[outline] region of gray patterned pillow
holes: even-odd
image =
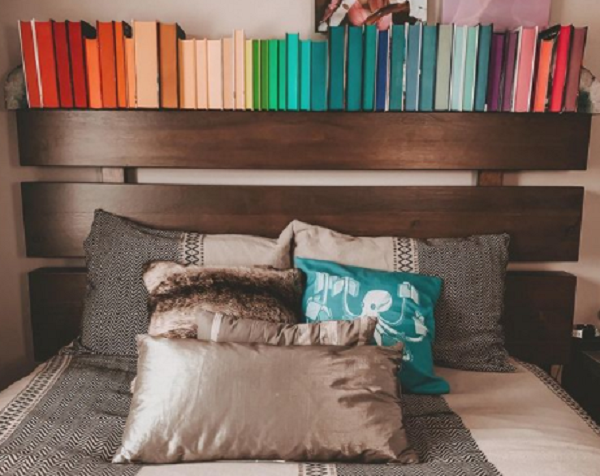
[[[474,236],[462,239],[451,238],[422,240],[390,237],[355,237],[338,233],[328,229],[296,221],[292,225],[294,232],[294,257],[334,261],[346,265],[392,271],[408,272],[437,276],[443,279],[443,289],[435,311],[436,333],[433,349],[435,364],[464,370],[505,372],[514,370],[508,359],[508,354],[504,347],[504,337],[500,322],[503,310],[505,272],[508,260],[509,236],[505,234]]]
[[[290,268],[290,234],[285,231],[278,240],[240,235],[204,235],[179,231],[164,231],[141,226],[126,219],[97,209],[90,233],[84,244],[88,274],[88,282],[82,326],[81,344],[87,351],[109,355],[137,355],[135,336],[139,334],[145,334],[148,329],[147,291],[142,280],[143,267],[150,261],[174,261],[184,264],[193,264],[203,266],[254,266],[259,265],[286,268]]]

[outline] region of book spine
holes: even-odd
[[[422,68],[420,91],[420,101],[419,110],[428,112],[433,111],[434,107],[435,83],[435,77],[437,53],[438,27],[435,25],[428,25],[423,27],[423,41]]]
[[[101,67],[101,83],[103,103],[103,108],[117,108],[116,62],[115,53],[114,22],[97,22],[98,39]]]
[[[269,110],[276,111],[278,110],[278,98],[279,70],[278,61],[279,57],[278,48],[279,45],[278,40],[269,40]]]
[[[181,109],[195,109],[198,107],[197,100],[197,87],[196,40],[192,39],[186,40],[178,39],[178,59],[179,93],[180,98],[179,103]]]
[[[246,110],[246,101],[245,96],[246,92],[245,83],[245,35],[243,30],[235,30],[234,34],[234,90],[235,110]]]
[[[327,42],[323,41],[313,41],[311,47],[311,110],[316,111],[327,111]]]
[[[67,32],[67,24],[64,22],[56,22],[52,22],[54,40],[56,53],[57,72],[59,93],[60,104],[62,108],[72,108],[74,104],[73,95],[71,72]]]
[[[42,104],[44,108],[56,108],[60,107],[56,67],[56,60],[52,28],[51,21],[42,22],[34,21],[32,22],[36,48],[36,55],[38,75],[40,79]]]
[[[222,40],[207,40],[207,47],[208,83],[208,108],[215,110],[223,110],[223,55]]]
[[[253,96],[254,92],[253,81],[253,41],[248,39],[249,40],[245,40],[245,46],[244,59],[245,65],[244,69],[245,83],[244,87],[245,91],[244,95],[245,103],[245,110],[254,110],[254,100]]]
[[[298,34],[286,34],[287,48],[287,106],[289,110],[296,111],[299,109],[299,100],[300,96],[299,87],[300,75],[299,77],[300,55],[299,47],[300,43]]]
[[[261,72],[261,110],[265,111],[269,110],[269,46],[269,40],[260,40],[261,50],[260,54]]]
[[[330,60],[329,85],[329,110],[340,111],[344,109],[344,87],[345,53],[346,42],[344,26],[333,26],[329,28],[329,44],[330,48],[329,55]]]
[[[99,109],[103,107],[101,83],[100,64],[100,56],[97,38],[86,38],[85,41],[86,68],[89,97],[88,98],[89,107],[93,109]]]
[[[480,30],[478,54],[475,92],[475,99],[474,110],[480,112],[486,111],[486,100],[489,72],[493,25],[487,25],[485,26],[481,26]]]
[[[125,46],[125,57],[127,81],[127,108],[137,108],[137,102],[136,81],[135,72],[135,46],[133,36],[124,38]]]
[[[278,92],[279,96],[278,103],[278,108],[283,111],[287,110],[287,44],[286,40],[279,40],[278,50],[279,54],[278,67],[279,65],[279,79]]]
[[[452,111],[462,111],[463,105],[464,87],[465,65],[467,42],[467,26],[455,26],[453,52],[451,87],[450,99]]]
[[[116,67],[117,89],[117,106],[120,108],[127,108],[127,81],[125,57],[125,34],[126,24],[123,22],[115,22],[115,51]]]
[[[159,108],[159,86],[158,79],[159,75],[158,50],[158,33],[157,22],[149,22],[135,21],[133,26],[134,32],[136,79],[137,107],[142,108]]]
[[[588,28],[576,28],[573,33],[573,44],[571,54],[566,88],[565,101],[565,111],[570,112],[577,112],[577,105],[580,88],[580,78],[587,37]]]
[[[388,54],[389,48],[389,39],[388,30],[383,30],[378,32],[378,44],[376,78],[376,89],[375,110],[380,112],[385,111],[388,91],[388,66],[389,58]]]
[[[508,34],[508,38],[507,49],[505,57],[503,94],[502,99],[502,111],[509,112],[512,110],[513,106],[512,102],[515,77],[518,40],[519,40],[518,33],[515,31]]]
[[[365,27],[364,42],[364,64],[362,109],[365,111],[370,111],[374,110],[375,104],[375,92],[376,70],[377,44],[377,29],[376,25],[369,25]]]
[[[233,37],[226,37],[222,39],[223,71],[223,109],[228,110],[235,110],[234,91],[235,80],[234,75],[234,60],[235,62],[234,53],[234,41]]]
[[[439,28],[439,34],[436,75],[435,104],[435,111],[447,111],[449,108],[451,76],[451,68],[453,41],[453,27],[450,25],[441,25]]]
[[[261,40],[252,40],[252,50],[253,72],[253,108],[256,112],[262,110],[262,100],[261,95],[262,91],[261,76],[262,72],[261,67]]]
[[[503,33],[494,33],[492,39],[492,48],[491,55],[490,72],[488,90],[487,101],[488,111],[494,112],[499,111],[501,94],[500,92],[501,88],[502,68],[504,52],[505,36]]]
[[[22,58],[28,104],[30,108],[42,108],[42,103],[40,85],[40,80],[37,67],[35,41],[31,22],[20,21],[18,23],[21,46]]]
[[[175,109],[180,106],[179,95],[181,77],[178,68],[179,45],[176,24],[158,23],[158,30],[159,72],[160,96],[160,104],[161,108],[168,108]]]
[[[346,102],[348,111],[360,111],[362,106],[362,90],[363,68],[363,27],[350,26],[348,29],[348,50],[347,73],[347,91],[346,89],[347,98]]]
[[[417,111],[419,103],[420,75],[421,54],[422,44],[422,24],[416,24],[414,25],[409,25],[407,61],[406,100],[406,111]]]
[[[479,36],[479,26],[474,26],[467,29],[467,44],[465,62],[465,71],[463,97],[463,111],[473,111],[475,103],[475,87],[477,63],[477,55]]]
[[[204,110],[208,109],[208,92],[209,88],[208,83],[209,82],[208,77],[209,74],[208,69],[208,54],[207,47],[208,49],[207,39],[195,39],[196,61],[196,91],[197,105],[198,109]]]
[[[300,54],[301,58],[300,71],[301,78],[300,93],[300,109],[303,111],[310,111],[311,107],[311,40],[304,40],[300,42]]]
[[[567,77],[567,72],[569,64],[569,56],[571,49],[573,26],[562,26],[558,37],[556,59],[554,67],[553,82],[549,108],[550,112],[562,112],[565,102],[565,92]]]

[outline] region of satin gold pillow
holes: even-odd
[[[374,342],[374,335],[377,322],[377,318],[363,317],[350,321],[327,321],[305,324],[283,324],[247,319],[207,311],[203,311],[198,314],[197,321],[197,338],[201,340],[220,342],[254,343],[274,345],[330,345],[341,346],[366,345]]]
[[[403,425],[396,371],[402,360],[402,347],[354,346],[280,346],[208,342],[190,339],[174,339],[140,336],[138,340],[138,376],[121,446],[113,459],[114,463],[166,463],[220,460],[269,460],[383,463],[388,462],[413,463],[419,459],[409,446]]]

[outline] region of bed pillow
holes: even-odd
[[[158,230],[138,225],[128,220],[97,209],[91,231],[84,244],[88,273],[88,280],[83,319],[81,341],[84,348],[91,352],[109,355],[136,355],[135,336],[147,332],[148,326],[147,293],[142,280],[143,267],[147,262],[159,260],[172,261],[203,266],[251,266],[262,265],[284,268],[290,268],[290,234],[286,231],[276,240],[240,235],[204,235],[179,231]]]
[[[202,310],[197,317],[197,338],[201,340],[220,342],[254,343],[274,345],[328,345],[347,346],[372,344],[378,319],[370,317],[360,317],[352,321],[331,321],[292,325],[288,324],[280,324],[250,319],[246,319]]]
[[[423,240],[389,237],[355,237],[338,233],[328,229],[295,221],[293,225],[296,257],[335,261],[343,264],[389,271],[408,272],[441,277],[443,281],[443,289],[435,312],[436,336],[432,346],[435,363],[439,365],[464,370],[499,372],[514,371],[505,348],[501,319],[503,310],[505,273],[508,260],[509,236],[505,234],[474,236],[462,239],[435,239]]]
[[[404,390],[411,393],[428,394],[441,394],[449,392],[449,384],[443,379],[435,375],[431,347],[434,336],[434,308],[440,293],[442,283],[439,278],[406,273],[387,272],[338,264],[326,261],[296,258],[295,265],[307,275],[307,281],[303,299],[304,316],[307,322],[316,322],[332,320],[352,320],[363,315],[379,319],[374,336],[379,345],[389,346],[404,342],[404,363],[399,375]]]
[[[218,343],[187,339],[170,339],[140,336],[137,380],[121,446],[112,460],[116,463],[138,462],[159,464],[197,461],[234,460],[345,461],[372,463],[395,462],[417,462],[417,455],[409,447],[403,424],[396,373],[402,354],[400,348],[383,348],[375,346],[279,346],[231,343]]]
[[[168,337],[195,338],[197,329],[196,320],[200,312],[208,311],[236,316],[245,319],[254,319],[277,323],[292,324],[297,323],[301,314],[302,284],[303,274],[296,269],[281,270],[266,268],[249,268],[245,267],[223,268],[202,267],[195,265],[186,266],[173,262],[161,262],[148,263],[142,277],[149,295],[148,304],[150,319],[148,334],[155,336]]]

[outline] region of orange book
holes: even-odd
[[[161,107],[166,108],[179,108],[178,85],[178,40],[185,40],[185,34],[178,24],[173,24],[159,23],[159,47],[160,69],[160,99]]]
[[[532,112],[544,112],[548,103],[548,99],[550,76],[557,35],[561,27],[553,27],[540,33],[540,40],[538,62],[536,73],[535,90]]]
[[[207,45],[208,84],[208,109],[223,109],[223,65],[222,44],[222,40],[208,40]]]
[[[183,109],[197,109],[196,94],[196,61],[195,40],[191,39],[187,40],[178,39],[178,44],[179,82],[180,100],[180,107]]]
[[[125,57],[126,73],[127,95],[127,108],[137,108],[136,91],[136,82],[135,59],[135,47],[133,37],[129,38],[125,38]]]
[[[148,22],[138,21],[133,21],[135,52],[137,108],[159,108],[159,87],[158,80],[159,74],[158,51],[158,33],[157,22],[153,21]]]
[[[86,68],[88,88],[88,103],[90,108],[95,109],[101,109],[103,106],[101,79],[101,65],[98,38],[87,38],[84,40],[85,44],[85,48]]]
[[[234,98],[234,42],[233,38],[223,38],[222,44],[223,66],[223,108],[226,110],[230,110],[235,109]]]
[[[197,92],[196,96],[198,109],[208,109],[208,75],[207,52],[207,42],[206,38],[201,40],[196,40],[196,84]]]
[[[235,69],[234,73],[235,77],[235,85],[234,89],[235,107],[236,110],[245,110],[246,106],[245,93],[245,36],[243,30],[236,30],[234,33],[234,55]]]
[[[102,90],[102,99],[104,108],[117,108],[117,84],[116,69],[115,46],[115,35],[114,22],[101,22],[97,22],[98,41],[100,60],[101,86]]]
[[[131,37],[131,27],[127,23],[119,21],[115,23],[115,48],[116,70],[117,96],[117,104],[119,108],[127,108],[127,77],[125,51],[125,39]]]
[[[50,21],[43,22],[37,21],[32,22],[35,41],[36,51],[37,68],[41,86],[41,93],[42,103],[44,108],[57,108],[60,106],[59,97],[57,75],[55,50],[54,45],[52,25]]]

